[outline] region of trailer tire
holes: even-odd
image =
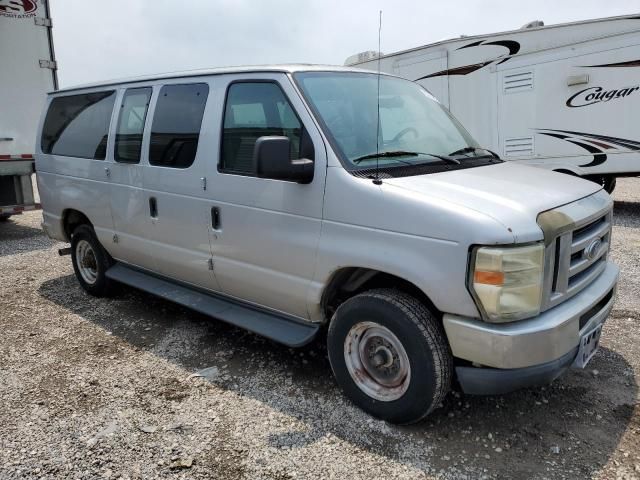
[[[104,249],[97,238],[92,228],[87,225],[80,225],[73,231],[71,239],[71,252],[73,267],[77,278],[83,289],[93,296],[100,297],[110,296],[115,293],[116,285],[114,281],[106,277],[106,271],[113,265],[113,261],[109,255]]]
[[[337,382],[347,396],[359,407],[374,416],[393,423],[406,424],[418,422],[439,406],[450,389],[453,372],[453,360],[441,322],[423,303],[406,293],[391,289],[377,289],[361,293],[342,303],[335,312],[330,324],[327,337],[329,360]]]

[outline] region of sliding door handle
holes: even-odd
[[[157,218],[158,214],[157,201],[155,197],[150,197],[149,200],[149,206],[150,216],[153,218]]]
[[[212,228],[215,230],[220,230],[220,211],[219,207],[212,207],[211,210],[211,220]]]

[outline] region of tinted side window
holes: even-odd
[[[223,125],[220,170],[228,172],[249,175],[254,175],[253,158],[254,144],[259,137],[270,135],[287,136],[291,141],[290,159],[300,158],[300,149],[302,129],[301,123],[280,87],[276,83],[268,82],[242,82],[230,85],[227,94]]]
[[[44,153],[101,160],[105,159],[109,125],[115,99],[115,91],[108,91],[53,98],[45,119],[41,141],[41,148]]]
[[[140,162],[140,157],[143,133],[146,116],[153,88],[148,87],[142,88],[127,89],[123,96],[120,108],[117,127],[115,143],[115,160],[119,162],[136,163]]]
[[[209,89],[207,84],[200,83],[196,84],[168,85],[162,87],[156,104],[152,127],[149,160],[151,165],[179,168],[188,168],[193,162],[196,155],[201,124]]]

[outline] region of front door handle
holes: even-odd
[[[212,228],[215,230],[220,230],[220,211],[219,207],[212,207],[211,210],[211,220]]]
[[[157,218],[158,214],[157,201],[155,197],[150,197],[149,200],[149,206],[150,216],[153,218]]]

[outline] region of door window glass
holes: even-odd
[[[41,143],[43,153],[100,160],[105,159],[109,126],[115,99],[115,91],[106,91],[75,95],[56,97],[51,102],[44,121]]]
[[[290,159],[300,158],[300,149],[302,129],[301,122],[279,86],[272,82],[241,82],[231,84],[228,90],[224,115],[220,167],[221,171],[249,175],[255,175],[253,163],[253,153],[255,142],[259,137],[272,135],[281,136],[287,136],[291,142]]]
[[[151,165],[179,168],[186,168],[191,166],[196,156],[203,115],[209,89],[208,85],[203,83],[195,84],[166,85],[161,88],[155,109],[150,140],[149,161]]]
[[[141,88],[128,89],[125,93],[122,99],[118,121],[115,143],[115,160],[119,162],[134,163],[138,163],[140,160],[143,133],[146,116],[152,91],[151,87]]]

